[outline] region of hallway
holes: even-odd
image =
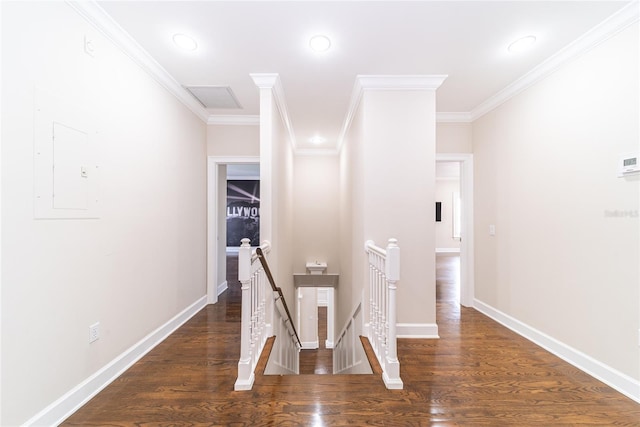
[[[139,425],[186,426],[197,425],[220,426],[256,426],[277,425],[300,426],[370,425],[385,426],[484,426],[640,425],[640,406],[617,392],[494,322],[473,309],[461,307],[457,304],[455,291],[457,256],[438,257],[437,278],[439,339],[399,339],[398,347],[404,390],[387,391],[378,375],[267,376],[257,375],[252,391],[233,392],[240,346],[239,333],[240,310],[238,282],[229,281],[229,290],[222,294],[218,304],[208,306],[126,372],[64,423],[69,426],[126,426]]]

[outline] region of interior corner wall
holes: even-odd
[[[438,122],[436,125],[436,153],[450,153],[463,154],[472,153],[473,148],[472,139],[472,123]]]
[[[2,7],[2,258],[2,416],[1,425],[21,425],[206,294],[206,125],[64,2],[3,2]],[[36,88],[93,116],[99,136],[99,219],[34,220],[34,117]],[[89,326],[100,321],[100,338],[89,345]],[[93,58],[83,51],[84,36],[92,39],[95,49]]]
[[[362,294],[364,283],[365,260],[364,253],[364,232],[362,219],[364,214],[362,155],[363,143],[363,113],[361,103],[354,114],[353,119],[340,149],[339,162],[339,238],[340,278],[335,297],[336,305],[336,321],[335,326],[336,338],[346,325]]]
[[[365,90],[361,101],[364,112],[364,136],[363,161],[364,183],[364,206],[366,213],[363,218],[365,240],[373,240],[379,247],[386,247],[389,238],[397,238],[400,249],[401,275],[398,285],[397,297],[398,313],[396,322],[430,327],[436,324],[435,296],[435,142],[436,133],[435,110],[435,90],[406,91],[402,90]],[[358,248],[362,248],[363,242],[355,242]]]
[[[293,268],[295,273],[306,274],[306,262],[327,262],[327,273],[340,274],[340,259],[338,251],[339,221],[339,166],[338,157],[334,155],[296,155],[294,159],[294,197],[293,222],[294,226],[293,237],[294,241],[293,260]]]
[[[260,188],[261,216],[260,223],[261,239],[271,241],[272,251],[268,258],[276,285],[281,288],[289,307],[293,307],[294,296],[293,283],[293,217],[292,213],[293,193],[293,151],[290,136],[272,89],[260,88],[260,113],[261,117],[260,136],[260,176],[261,184]]]
[[[207,155],[223,157],[260,156],[260,127],[256,125],[207,125]]]
[[[640,349],[637,342],[640,325],[639,263],[640,255],[639,176],[620,178],[618,172],[620,157],[639,152],[639,65],[638,27],[636,23],[581,56],[473,123],[473,140],[475,171],[475,291],[478,300],[636,381],[640,380]],[[489,236],[488,225],[495,225],[495,236]]]

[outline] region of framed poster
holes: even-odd
[[[249,238],[251,246],[260,246],[260,180],[227,180],[227,241],[226,243],[228,247],[240,247],[242,238]]]

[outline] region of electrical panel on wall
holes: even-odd
[[[86,219],[99,217],[97,149],[97,132],[94,124],[86,110],[51,96],[40,90],[36,90],[36,99],[34,148],[34,214],[36,219]]]

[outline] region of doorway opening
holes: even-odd
[[[474,272],[473,249],[474,242],[473,225],[473,154],[436,154],[436,202],[441,202],[441,221],[436,223],[436,257],[445,257],[458,258],[447,264],[457,275],[459,286],[454,288],[455,297],[461,306],[474,307]]]
[[[208,160],[207,245],[207,299],[209,304],[215,304],[218,300],[218,296],[228,288],[227,275],[227,252],[237,254],[238,244],[228,242],[228,222],[234,236],[249,233],[246,237],[250,238],[255,237],[259,241],[259,213],[259,190],[255,190],[255,185],[251,184],[247,187],[241,182],[259,182],[260,176],[260,157],[217,157],[209,156]],[[229,181],[235,181],[230,187]],[[233,191],[232,198],[227,198]]]

